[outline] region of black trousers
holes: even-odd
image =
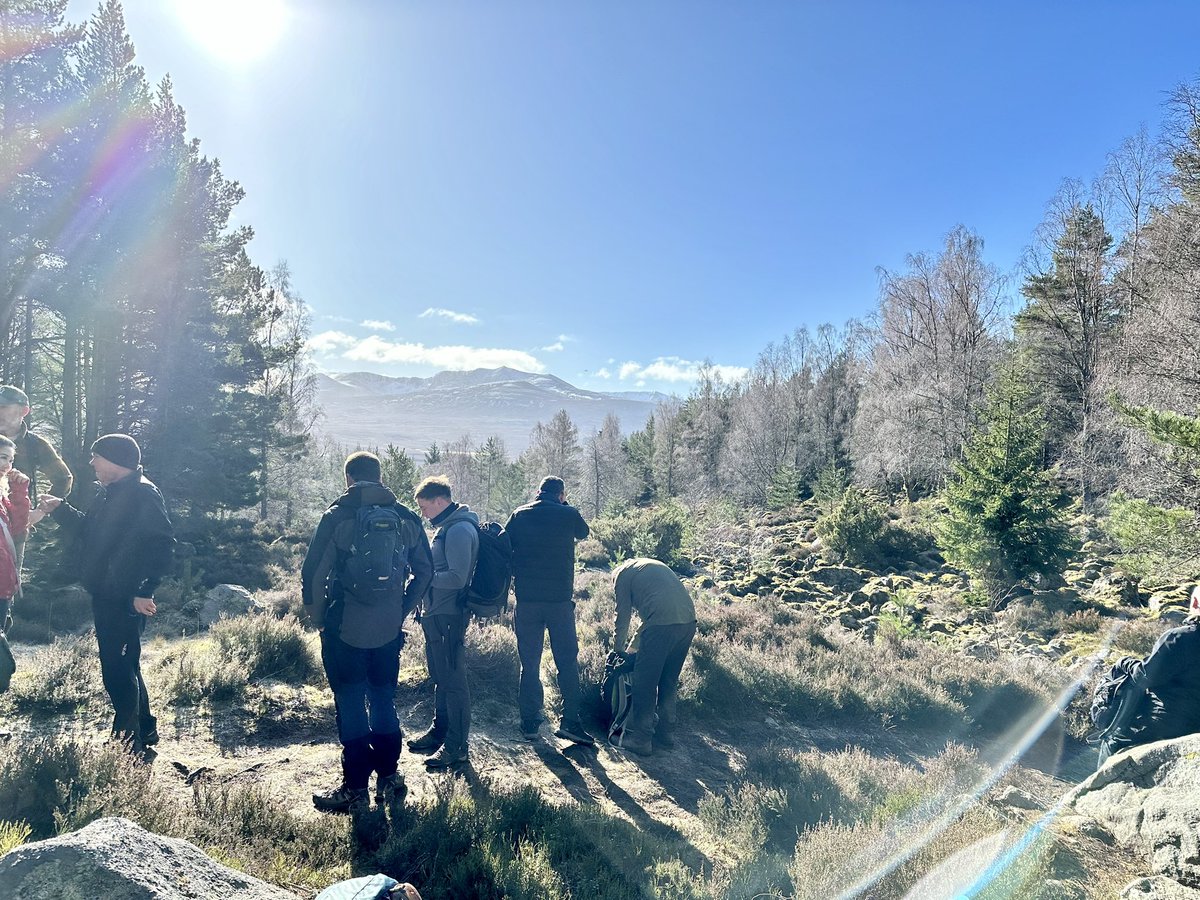
[[[151,713],[145,685],[140,669],[141,638],[145,625],[145,616],[132,611],[131,598],[93,598],[93,611],[103,684],[114,708],[113,735],[131,742],[133,749],[142,749],[146,738],[156,731],[156,719]]]

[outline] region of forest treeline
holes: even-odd
[[[1090,182],[1068,181],[1051,201],[1019,272],[1002,272],[987,260],[983,237],[961,224],[950,229],[939,250],[911,254],[899,271],[881,270],[877,310],[867,320],[797,329],[764,349],[746,378],[730,383],[708,364],[687,396],[662,402],[644,424],[608,419],[596,434],[581,436],[564,411],[534,429],[529,448],[514,459],[496,437],[419,448],[423,460],[395,447],[382,448],[388,479],[401,493],[423,470],[449,473],[459,496],[496,518],[523,502],[542,474],[560,474],[587,515],[677,499],[781,507],[820,491],[878,491],[879,498],[944,496],[950,515],[992,515],[992,531],[1058,514],[1071,499],[1108,518],[1116,540],[1155,551],[1153,566],[1193,567],[1199,542],[1189,536],[1200,509],[1197,345],[1200,340],[1200,85],[1199,81],[1176,88],[1165,107],[1161,137],[1143,129],[1109,154],[1107,167]],[[152,87],[138,65],[118,0],[105,0],[82,27],[65,22],[66,0],[0,0],[0,380],[25,386],[35,403],[34,422],[57,435],[75,471],[86,471],[86,447],[110,430],[137,434],[178,519],[196,529],[232,518],[305,525],[336,486],[340,449],[321,443],[307,351],[310,318],[284,263],[264,269],[246,252],[252,229],[230,224],[242,191],[189,135],[169,78]],[[1041,506],[1010,495],[1014,509],[984,510],[990,484],[1017,482],[1014,464]],[[946,528],[947,540],[981,540],[977,530]]]

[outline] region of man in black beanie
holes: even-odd
[[[100,487],[86,513],[52,495],[43,495],[38,506],[74,539],[80,580],[91,595],[103,682],[115,710],[113,734],[138,756],[159,741],[155,718],[151,713],[140,666],[141,635],[147,618],[157,612],[153,592],[170,568],[174,544],[173,530],[160,490],[142,474],[140,447],[131,436],[111,433],[93,442],[91,464]]]

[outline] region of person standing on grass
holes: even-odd
[[[132,436],[108,433],[91,445],[91,464],[100,487],[86,514],[52,494],[42,495],[38,508],[51,517],[76,545],[75,560],[82,584],[90,592],[103,682],[114,709],[113,734],[139,757],[158,742],[157,724],[151,710],[140,666],[141,638],[147,618],[157,612],[153,593],[170,569],[175,541],[162,493],[142,472],[140,448]]]
[[[19,466],[24,475],[25,488],[33,506],[38,502],[38,475],[43,472],[48,480],[48,494],[62,498],[68,496],[73,486],[73,475],[52,444],[29,428],[27,421],[31,408],[28,396],[24,391],[14,385],[0,385],[0,435],[13,440]],[[14,539],[18,570],[23,564],[26,534]]]
[[[17,542],[23,542],[29,527],[39,521],[43,514],[38,510],[31,510],[27,476],[13,466],[17,445],[10,439],[0,435],[0,693],[6,691],[17,665],[7,641],[7,633],[12,623],[11,609],[14,599],[20,591],[21,575]]]
[[[589,747],[595,742],[580,720],[580,687],[578,669],[578,645],[573,597],[575,566],[575,542],[589,536],[589,526],[577,509],[567,504],[564,480],[556,477],[543,478],[534,501],[515,510],[505,526],[513,548],[514,587],[516,596],[514,623],[521,669],[518,699],[523,739],[535,741],[544,716],[544,696],[540,673],[545,637],[548,632],[563,704],[562,716],[555,736]]]
[[[441,477],[430,477],[421,482],[414,495],[421,512],[436,529],[432,545],[434,575],[422,605],[421,622],[425,639],[428,670],[434,685],[435,712],[430,728],[421,736],[408,742],[409,750],[420,753],[432,753],[425,762],[428,769],[444,769],[467,762],[471,708],[466,666],[465,635],[470,616],[465,604],[465,597],[476,563],[479,545],[478,516],[465,505],[453,502],[450,481]]]
[[[400,655],[404,641],[403,622],[427,590],[433,571],[429,543],[419,517],[398,501],[392,491],[382,484],[380,460],[373,453],[359,452],[350,455],[343,466],[347,490],[325,511],[312,538],[301,571],[302,599],[310,618],[321,634],[321,657],[335,701],[335,717],[342,750],[342,783],[328,793],[312,795],[315,808],[324,812],[345,812],[366,807],[369,776],[375,771],[377,804],[403,798],[404,782],[398,771],[402,734],[395,704]],[[388,557],[375,566],[371,554]]]
[[[641,755],[650,755],[654,746],[669,750],[675,746],[674,733],[677,720],[677,697],[679,678],[697,628],[694,603],[689,593],[675,573],[661,561],[645,558],[633,558],[619,565],[613,573],[616,608],[614,647],[619,651],[627,647],[632,610],[637,610],[642,625],[624,652],[636,655],[632,676],[629,713],[621,746]]]

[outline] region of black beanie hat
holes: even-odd
[[[138,444],[131,436],[115,433],[102,436],[91,445],[91,452],[115,464],[132,470],[137,469],[141,462],[141,452]]]

